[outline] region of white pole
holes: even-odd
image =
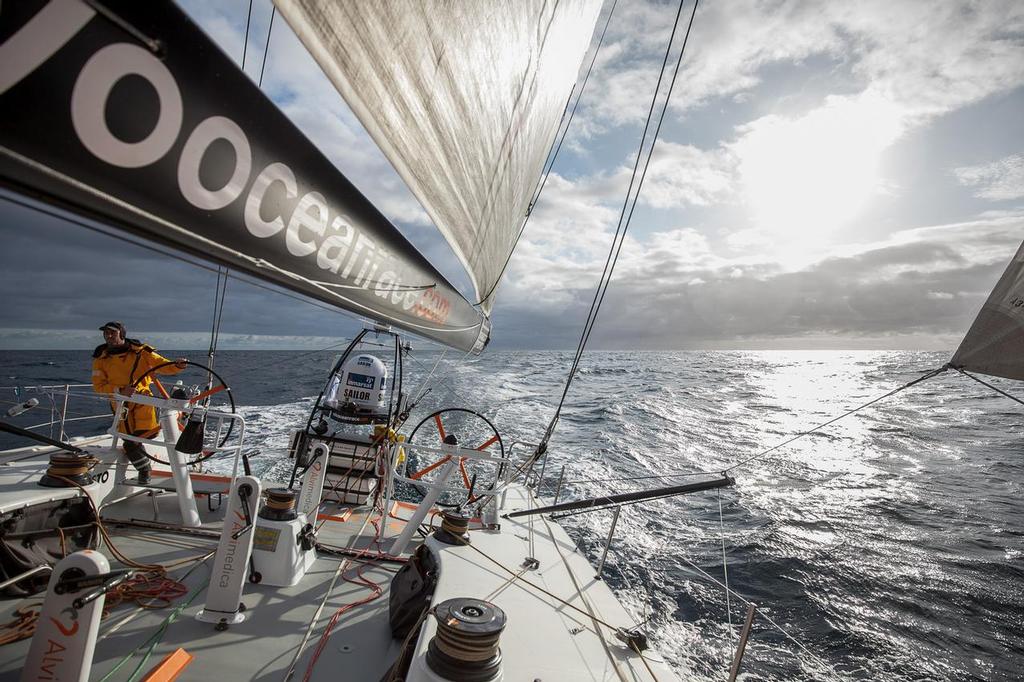
[[[428,492],[407,523],[402,533],[392,546],[389,553],[393,556],[398,556],[402,554],[415,532],[437,500],[444,489],[459,459],[454,455],[442,468],[440,474],[434,482],[429,484]]]
[[[160,420],[164,439],[174,483],[183,526],[188,527],[198,527],[202,524],[197,507],[185,457],[174,448],[179,435],[175,410],[162,409]]]

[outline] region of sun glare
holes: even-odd
[[[851,221],[879,188],[879,166],[881,154],[900,133],[900,117],[896,107],[881,97],[863,95],[857,98],[830,98],[824,106],[796,119],[768,116],[749,125],[735,146],[747,204],[756,227],[796,258],[827,245],[829,236],[838,228]]]

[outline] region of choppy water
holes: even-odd
[[[733,647],[723,590],[701,572],[721,582],[723,532],[730,585],[793,635],[793,642],[760,617],[744,662],[744,680],[1024,680],[1024,454],[1020,406],[962,377],[944,374],[735,471],[737,484],[720,495],[713,492],[630,507],[623,512],[606,570],[607,579],[639,619],[650,616],[651,639],[687,680],[725,679]],[[565,466],[564,499],[635,489],[651,481],[605,481],[675,471],[717,471],[944,363],[944,354],[908,352],[743,352],[599,353],[588,354],[552,445],[546,480],[550,485]],[[454,367],[442,365],[442,381],[419,406],[421,415],[440,406],[470,406],[487,414],[510,440],[536,441],[553,410],[570,354],[509,351]],[[286,446],[289,432],[300,425],[331,361],[331,353],[223,352],[217,367],[232,385],[247,420],[251,443],[260,445],[259,470],[279,479],[290,466],[268,453]],[[53,352],[0,352],[0,386],[81,381],[88,376],[89,353]],[[593,559],[599,555],[611,512],[568,517],[561,522]],[[407,368],[413,385],[435,356],[415,354]],[[16,420],[21,425],[47,420],[46,404]],[[83,397],[72,400],[71,413],[92,412],[96,403]],[[732,600],[732,620],[737,631],[746,607]],[[1008,390],[1024,393],[1010,382],[996,382]],[[9,388],[0,399],[17,400]]]

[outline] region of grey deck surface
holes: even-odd
[[[246,607],[246,620],[222,632],[194,619],[205,603],[210,561],[172,570],[170,576],[184,581],[190,592],[168,609],[143,609],[128,603],[116,606],[101,624],[91,679],[100,680],[125,658],[130,657],[109,680],[128,680],[138,666],[141,678],[166,655],[181,647],[195,657],[178,680],[283,680],[294,660],[294,680],[302,680],[328,620],[339,608],[372,594],[365,586],[336,577],[340,567],[349,578],[361,567],[364,576],[385,588],[381,596],[342,615],[313,670],[312,680],[380,680],[400,653],[401,643],[392,639],[388,621],[388,587],[398,564],[365,564],[322,553],[304,579],[291,589],[246,583],[242,600]],[[501,531],[472,531],[472,547],[431,544],[441,560],[435,603],[453,597],[478,597],[492,602],[507,612],[508,624],[502,638],[504,680],[673,680],[677,677],[652,650],[641,657],[616,639],[613,628],[631,626],[637,619],[626,612],[558,524],[539,517],[501,520]],[[119,524],[119,520],[179,524],[176,495],[156,490],[103,508],[103,518],[117,548],[132,560],[165,564],[214,551],[218,539]],[[373,525],[365,523],[367,509],[329,508],[317,540],[326,546],[366,548],[373,538]],[[17,680],[30,639],[0,647],[0,680]],[[424,663],[425,648],[436,627],[430,616],[421,627],[407,680],[433,680]],[[7,485],[12,500],[19,485],[35,496],[29,462],[0,468],[0,491]],[[502,513],[537,504],[530,490],[515,486],[509,490]],[[219,534],[223,507],[210,511],[202,498],[198,505],[206,535]],[[168,618],[195,591],[194,599],[166,629],[150,657],[143,662],[142,652]],[[0,622],[7,620],[18,605],[41,603],[42,594],[26,600],[8,599],[0,602]],[[523,571],[522,577],[554,595],[555,599],[511,576],[520,571],[527,555],[539,559],[539,569]],[[384,547],[401,531],[405,521],[389,520]],[[121,567],[105,545],[100,547],[115,569]],[[396,516],[408,517],[408,507],[394,507]]]

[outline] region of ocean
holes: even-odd
[[[964,377],[946,372],[734,470],[735,487],[623,507],[604,576],[638,620],[645,620],[652,645],[666,655],[683,679],[725,680],[747,605],[737,596],[727,602],[722,582],[759,608],[743,665],[742,680],[1024,680],[1024,450],[1021,406]],[[564,468],[561,501],[694,480],[693,472],[718,472],[944,364],[949,354],[925,352],[588,352],[551,444],[541,493],[549,498]],[[413,412],[409,425],[440,407],[468,407],[495,423],[505,441],[537,442],[553,412],[571,357],[569,352],[488,352],[480,359],[440,363],[430,391]],[[281,456],[292,430],[303,426],[336,352],[224,352],[215,361],[245,417],[255,473],[285,481],[292,464]],[[6,407],[34,394],[17,386],[87,382],[90,358],[86,351],[0,351],[0,399]],[[611,511],[565,517],[559,521],[594,563],[601,556]],[[414,351],[406,362],[406,387],[414,387],[427,375],[438,354]],[[69,417],[93,415],[104,406],[83,388],[68,404]],[[48,421],[51,409],[44,396],[41,405],[11,421],[23,426]],[[107,424],[84,420],[69,425],[72,434],[100,431]],[[993,380],[1001,389],[1024,395],[1014,382]],[[184,352],[185,356],[205,363],[204,353]],[[22,444],[4,436],[2,448]]]

